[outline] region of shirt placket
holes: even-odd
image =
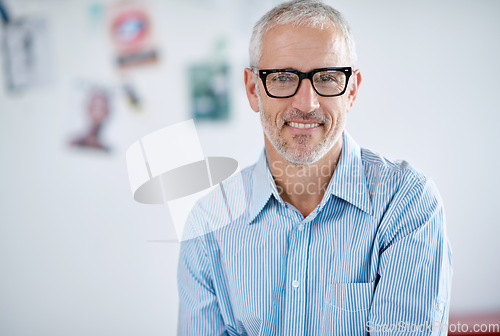
[[[283,327],[283,335],[305,335],[305,330],[307,294],[307,268],[309,248],[310,220],[305,219],[295,210],[288,209],[291,213],[291,217],[294,223],[290,236],[287,263],[287,272],[285,288],[285,304],[283,308],[285,315]]]

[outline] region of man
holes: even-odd
[[[434,183],[404,161],[393,162],[367,149],[361,149],[344,129],[347,113],[353,106],[361,80],[360,70],[355,70],[356,56],[351,32],[341,14],[325,4],[315,1],[291,1],[278,6],[263,16],[254,29],[250,45],[250,68],[245,69],[245,86],[251,108],[260,114],[265,137],[265,149],[257,164],[240,172],[245,196],[234,202],[245,202],[245,212],[224,226],[182,244],[178,272],[180,304],[178,334],[187,335],[446,335],[451,273],[450,250],[446,235],[443,206]],[[192,227],[213,227],[209,219],[213,213],[224,211],[222,202],[216,203],[212,195],[198,202],[187,222]]]

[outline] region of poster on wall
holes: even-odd
[[[111,150],[107,136],[106,131],[109,127],[109,123],[112,115],[112,91],[107,87],[95,85],[88,84],[75,86],[71,101],[70,130],[70,134],[68,143],[71,148],[87,149],[100,152],[109,153]]]
[[[120,69],[125,69],[134,68],[140,66],[154,64],[158,62],[159,55],[154,43],[151,19],[145,5],[138,1],[120,1],[111,5],[109,12],[109,26],[111,38],[115,51],[115,64]]]
[[[31,87],[47,85],[51,83],[53,78],[53,72],[52,59],[49,53],[49,38],[46,20],[42,18],[28,17],[9,20],[4,26],[2,42],[6,85],[7,89],[11,92],[19,92]]]
[[[226,120],[229,116],[229,65],[226,63],[220,63],[208,63],[194,64],[189,67],[189,78],[192,107],[192,115],[194,120]]]

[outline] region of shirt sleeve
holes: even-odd
[[[182,336],[227,335],[225,325],[221,315],[209,268],[208,256],[203,247],[202,237],[196,237],[196,238],[182,242],[180,252],[178,268],[179,313],[177,336]]]
[[[388,209],[380,227],[383,231],[384,241],[380,258],[378,277],[367,325],[367,332],[371,335],[447,335],[447,329],[452,269],[450,247],[446,233],[445,217],[442,202],[434,183],[430,180],[420,180],[401,197],[394,207]]]

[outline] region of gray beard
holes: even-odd
[[[259,108],[262,127],[267,138],[278,152],[288,161],[297,165],[308,165],[316,162],[325,156],[332,148],[342,136],[342,132],[338,133],[333,139],[324,138],[321,142],[309,151],[290,149],[289,144],[280,137],[282,130],[276,132],[276,130],[272,128],[270,118],[265,119],[267,115],[264,111],[259,94],[258,95]],[[310,141],[311,135],[297,135],[292,138],[300,145],[303,145]],[[314,115],[315,112],[308,114],[311,119],[320,120],[324,119],[322,116]],[[303,115],[301,112],[297,111],[297,115]],[[347,101],[345,107],[347,110]]]

